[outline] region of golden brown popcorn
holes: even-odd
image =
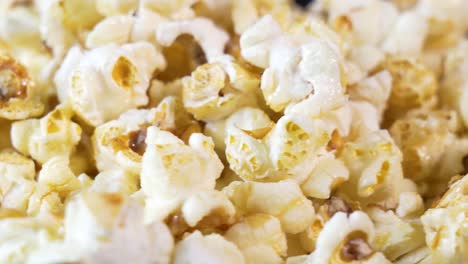
[[[452,175],[438,175],[438,168],[443,162],[443,158],[456,141],[455,131],[457,126],[457,120],[454,111],[437,110],[435,111],[415,111],[408,113],[406,117],[398,120],[394,122],[390,129],[390,133],[403,154],[403,161],[402,163],[405,176],[418,182],[437,178],[447,181]],[[455,173],[461,173],[462,157],[459,157],[457,161],[453,160],[452,164],[457,163],[459,171],[455,171]]]
[[[19,120],[37,116],[43,113],[44,107],[43,103],[40,100],[40,95],[34,82],[30,78],[26,68],[13,58],[7,55],[0,54],[0,118],[12,120]]]
[[[256,97],[253,91],[258,88],[260,81],[256,75],[250,72],[238,63],[230,56],[224,56],[213,59],[210,63],[199,66],[190,76],[182,80],[183,86],[183,97],[184,105],[189,112],[193,114],[196,119],[200,120],[209,121],[218,120],[226,117],[232,113],[237,109],[244,106],[252,106],[256,104]]]
[[[420,108],[432,108],[436,102],[436,97],[438,86],[434,73],[422,64],[414,60],[397,57],[390,57],[380,66],[392,75],[392,87],[390,96],[385,114],[385,124],[389,125],[397,119],[403,117],[405,113],[413,109]]]
[[[312,222],[314,214],[314,209],[311,202],[303,194],[296,182],[292,180],[285,180],[280,182],[270,183],[248,182],[233,182],[223,190],[235,206],[238,213],[242,215],[254,213],[262,213],[269,214],[276,217],[280,220],[282,228],[286,233],[295,234],[305,230]]]
[[[270,215],[264,214],[254,214],[244,218],[244,219],[227,230],[224,236],[227,240],[233,242],[242,252],[247,263],[282,263],[282,257],[287,256],[287,245],[286,236],[283,230],[282,230],[280,221],[276,218]]]
[[[154,125],[165,131],[169,131],[185,141],[187,141],[191,133],[199,132],[201,128],[189,115],[183,107],[181,100],[175,97],[167,97],[161,101],[157,107],[149,109],[134,110],[130,110],[122,114],[119,119],[113,120],[97,127],[93,136],[93,145],[97,168],[101,171],[113,169],[122,169],[134,175],[139,175],[141,168],[141,160],[146,148],[145,140],[147,127]]]
[[[73,113],[69,105],[63,104],[58,106],[41,119],[31,119],[20,121],[13,123],[11,131],[12,145],[23,154],[30,156],[35,160],[41,163],[44,163],[51,158],[58,155],[63,155],[69,157],[73,152],[80,139],[82,131],[81,127],[71,120]]]

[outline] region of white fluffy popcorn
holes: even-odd
[[[130,261],[136,261],[140,263],[165,263],[169,261],[173,245],[173,239],[168,229],[163,223],[155,222],[147,225],[143,224],[143,208],[134,202],[130,201],[120,194],[103,194],[85,191],[78,194],[67,203],[65,215],[65,244],[73,247],[82,261],[93,263],[111,262],[116,263],[126,263]],[[118,255],[113,254],[119,251]]]
[[[181,34],[190,34],[199,44],[204,52],[207,59],[210,62],[217,57],[224,54],[224,48],[230,36],[222,29],[217,27],[213,22],[205,18],[195,18],[190,20],[173,21],[162,23],[158,26],[156,33],[157,42],[164,46],[170,46]]]
[[[125,194],[130,195],[136,192],[139,188],[138,183],[138,177],[126,171],[122,170],[107,170],[99,173],[94,179],[89,190],[102,193],[121,193]]]
[[[173,262],[175,264],[191,264],[214,263],[241,264],[245,263],[243,255],[235,245],[218,234],[203,235],[198,231],[195,232],[187,236],[182,240],[176,244],[174,251]]]
[[[137,7],[139,2],[138,0],[97,0],[96,2],[96,6],[97,10],[101,15],[106,16],[111,16],[123,14],[136,10]]]
[[[306,35],[287,35],[273,18],[267,15],[242,34],[240,42],[242,55],[248,62],[265,69],[262,77],[261,88],[267,104],[275,111],[282,111],[287,105],[301,101],[310,95],[319,103],[323,100],[332,100],[343,92],[341,86],[341,59],[334,46],[328,41]]]
[[[61,93],[61,101],[69,100],[78,116],[91,125],[96,126],[115,118],[127,110],[148,104],[147,90],[154,70],[165,68],[165,61],[161,54],[151,44],[144,42],[138,42],[121,46],[109,45],[94,49],[82,54],[79,60],[77,54],[67,61],[76,65],[65,64],[61,66],[69,70],[57,71],[63,75],[54,77],[60,81],[57,85],[62,85],[60,89],[65,89]]]
[[[247,263],[282,263],[281,257],[286,256],[287,245],[286,236],[281,227],[281,224],[278,219],[270,215],[264,214],[254,214],[245,218],[241,221],[231,227],[224,235],[226,239],[236,244],[243,254]]]
[[[12,126],[11,133],[12,143],[15,148],[23,154],[31,157],[40,163],[44,163],[51,158],[58,155],[70,156],[80,140],[82,131],[81,127],[71,120],[73,113],[68,104],[61,104],[41,119],[31,119],[14,122]]]
[[[258,213],[263,213],[275,216],[280,220],[283,230],[287,233],[296,234],[306,229],[311,224],[314,214],[314,209],[311,202],[305,197],[296,182],[289,180],[285,180],[280,182],[272,183],[244,182],[233,182],[223,190],[236,207],[237,211],[241,214]]]
[[[148,219],[163,218],[168,215],[179,206],[182,201],[192,195],[204,191],[214,189],[216,180],[220,175],[223,168],[223,165],[217,156],[214,150],[214,145],[211,139],[199,133],[191,134],[188,145],[174,135],[157,127],[153,126],[148,128],[146,142],[147,148],[142,160],[141,185],[143,192],[149,199],[146,210],[147,210]],[[163,211],[161,207],[168,209]]]

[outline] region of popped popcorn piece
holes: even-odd
[[[211,121],[225,118],[239,108],[245,106],[256,104],[256,98],[253,92],[259,85],[259,79],[253,74],[239,64],[231,57],[227,55],[210,60],[210,63],[199,66],[191,75],[182,80],[183,88],[183,97],[184,105],[188,111],[194,115],[196,119],[207,121]]]
[[[188,263],[192,264],[213,263],[241,264],[245,263],[243,255],[235,245],[218,234],[202,235],[199,231],[195,231],[176,244],[174,251],[173,264],[183,264]]]
[[[280,220],[282,228],[286,233],[295,234],[305,230],[312,222],[314,214],[314,209],[311,203],[302,193],[296,182],[291,180],[285,180],[280,182],[272,183],[244,182],[233,182],[223,190],[235,206],[238,213],[242,215],[252,213],[262,213],[269,214],[276,217]]]
[[[455,133],[457,122],[455,113],[451,111],[437,110],[439,111],[409,112],[405,118],[397,120],[389,130],[396,143],[400,148],[403,154],[403,160],[402,164],[405,176],[416,181],[423,181],[432,178],[438,178],[437,169],[446,151],[451,148],[455,141]],[[441,178],[447,179],[453,175],[440,175]],[[461,158],[456,162],[461,166]],[[458,170],[456,173],[462,172]]]
[[[67,66],[69,70],[58,71],[66,76],[56,76],[56,80],[66,80],[67,86],[60,88],[64,90],[61,100],[70,100],[73,108],[77,115],[90,125],[96,126],[115,118],[127,110],[148,104],[147,90],[154,70],[165,68],[164,58],[151,44],[144,42],[138,42],[121,46],[109,45],[91,50],[83,54],[80,59],[70,59],[69,63],[80,62],[73,67]]]
[[[181,209],[182,214],[189,227],[202,226],[215,227],[223,225],[229,225],[234,223],[236,212],[234,206],[224,193],[214,190],[196,194],[188,198],[184,203]]]
[[[40,34],[38,24],[39,19],[32,8],[13,6],[7,6],[2,12],[2,16],[0,20],[0,39],[6,43],[10,47],[24,47],[34,49],[40,48]]]
[[[391,95],[392,91],[392,78],[391,73],[385,70],[379,72],[360,81],[353,87],[349,91],[351,100],[363,100],[368,102],[374,106],[378,112],[378,125],[383,118],[384,112],[387,108],[387,103]]]
[[[93,145],[97,168],[101,171],[116,169],[122,169],[137,176],[141,170],[141,160],[146,148],[145,142],[147,127],[154,125],[163,130],[170,131],[185,141],[190,137],[191,133],[195,132],[198,125],[188,114],[183,107],[181,100],[174,97],[166,97],[156,108],[136,110],[130,110],[122,114],[119,119],[113,120],[97,127],[93,136]]]
[[[135,20],[132,16],[126,15],[115,15],[107,18],[99,22],[87,36],[86,41],[86,46],[89,50],[95,48],[109,44],[114,44],[121,45],[126,43],[129,41],[133,25]]]
[[[316,164],[313,168],[308,177],[301,185],[301,188],[305,196],[314,198],[325,199],[329,198],[333,190],[339,185],[344,182],[348,180],[349,176],[349,171],[341,160],[336,159],[334,155],[330,153],[326,153],[315,160]]]
[[[392,27],[387,34],[381,45],[383,50],[388,53],[395,55],[410,56],[414,56],[420,54],[424,46],[425,39],[428,32],[428,24],[424,17],[416,12],[407,11],[403,13],[397,18]]]
[[[339,156],[349,170],[350,176],[347,184],[341,185],[337,191],[347,197],[360,202],[364,205],[369,203],[376,204],[380,204],[386,207],[395,208],[399,194],[403,190],[415,187],[407,180],[403,179],[403,173],[401,165],[402,155],[400,151],[393,141],[388,132],[384,130],[380,130],[364,136],[353,142],[347,142],[344,146]]]
[[[229,35],[221,29],[216,26],[213,22],[205,18],[196,18],[189,20],[184,20],[161,23],[158,27],[156,33],[157,42],[164,46],[170,46],[181,34],[189,34],[193,36],[195,40],[199,43],[209,63],[210,62],[217,57],[224,54],[224,48],[229,38]]]
[[[340,29],[340,28],[336,26],[343,25],[350,28],[349,31],[349,37],[351,42],[356,45],[366,44],[377,45],[383,40],[387,32],[389,32],[398,17],[398,10],[391,2],[374,0],[364,1],[358,1],[356,0],[343,2],[339,0],[333,0],[326,3],[326,9],[329,13],[328,18],[328,23]],[[344,20],[347,23],[341,24],[340,22]]]
[[[51,192],[56,192],[61,198],[65,198],[72,192],[81,188],[81,183],[73,173],[69,167],[69,161],[68,157],[64,156],[54,156],[45,163],[43,164],[42,168],[39,173],[37,181],[39,185],[43,185]]]
[[[195,133],[191,135],[187,144],[169,132],[164,131],[154,126],[148,127],[146,142],[147,147],[142,160],[141,185],[143,192],[149,199],[146,210],[148,215],[148,219],[158,218],[163,219],[174,211],[182,201],[190,196],[199,192],[214,189],[216,180],[220,175],[223,168],[223,165],[217,156],[214,150],[214,145],[211,139],[199,133]],[[171,208],[172,210],[160,211],[159,206],[162,206],[167,209]]]
[[[400,257],[424,245],[425,244],[423,227],[421,223],[415,219],[406,221],[397,216],[393,211],[385,211],[375,207],[367,211],[375,226],[375,235],[372,244],[375,248],[383,253],[390,260],[394,261]]]
[[[13,58],[7,55],[0,53],[0,118],[12,120],[19,120],[37,116],[43,113],[44,107],[43,103],[40,100],[40,95],[34,82],[31,80],[25,67]]]
[[[325,225],[317,240],[317,245],[315,250],[307,259],[306,263],[317,263],[317,264],[333,262],[341,263],[392,263],[379,252],[375,252],[371,245],[375,235],[374,227],[372,222],[366,214],[360,211],[356,211],[348,216],[344,213],[340,212],[336,213]]]
[[[417,216],[421,215],[424,210],[424,205],[422,197],[417,193],[415,192],[404,192],[400,194],[398,206],[395,211],[398,216],[398,217],[405,218]]]
[[[270,215],[264,214],[254,214],[245,218],[241,221],[233,226],[225,233],[224,237],[229,241],[233,242],[242,252],[247,263],[282,263],[281,257],[287,256],[287,245],[286,236],[281,227],[281,225],[278,219]]]
[[[248,62],[265,69],[262,77],[261,88],[268,106],[275,111],[282,111],[287,105],[299,102],[310,95],[319,103],[323,100],[331,101],[343,92],[341,86],[341,59],[334,46],[330,42],[306,35],[289,35],[284,33],[277,22],[270,16],[265,16],[252,27],[242,34],[240,41],[242,55]]]
[[[436,203],[434,208],[428,209],[421,218],[426,236],[426,243],[435,261],[439,261],[439,263],[464,263],[468,258],[468,247],[466,239],[467,233],[466,227],[468,219],[467,215],[468,199],[466,192],[468,184],[468,176],[460,176],[451,184],[449,188],[442,198]]]
[[[367,102],[363,101],[350,101],[349,106],[352,113],[352,120],[349,134],[348,139],[352,141],[363,136],[379,130],[379,124],[382,116],[379,116],[378,110],[371,104]]]
[[[13,146],[20,152],[25,155],[30,156],[35,160],[43,164],[54,156],[65,156],[69,157],[73,152],[81,137],[82,130],[79,125],[71,121],[73,113],[68,104],[63,104],[58,106],[41,119],[31,119],[14,122],[11,129],[11,137]]]
[[[386,122],[390,124],[395,120],[404,116],[405,113],[412,109],[424,107],[431,108],[436,102],[436,95],[438,84],[433,73],[429,69],[419,62],[410,59],[395,57],[391,57],[385,61],[382,67],[392,75],[392,88],[385,115]]]
[[[34,190],[35,186],[33,181],[35,176],[35,166],[33,161],[10,149],[5,149],[0,152],[0,199],[2,208],[7,208],[16,210],[20,212],[26,212],[28,204],[28,201]]]
[[[173,239],[168,229],[163,223],[155,222],[148,225],[143,224],[143,208],[134,202],[128,200],[122,195],[114,193],[100,193],[83,191],[67,202],[65,216],[65,239],[64,243],[73,246],[79,254],[80,259],[90,263],[110,262],[115,263],[128,263],[128,261],[136,261],[140,263],[168,263],[173,247]],[[118,256],[114,252],[119,252]]]
[[[179,0],[175,1],[167,0],[140,0],[140,9],[145,9],[150,10],[159,14],[167,18],[176,19],[189,19],[195,16],[192,6],[196,4],[200,0]]]

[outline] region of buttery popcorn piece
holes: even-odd
[[[13,58],[7,55],[0,53],[0,118],[12,120],[19,120],[40,115],[44,111],[44,106],[40,99],[38,88],[30,78],[26,68]]]
[[[14,122],[11,129],[11,137],[13,146],[24,155],[30,156],[35,160],[43,164],[52,157],[61,155],[69,157],[73,152],[81,137],[82,130],[79,125],[71,121],[73,113],[68,104],[61,104],[41,119],[31,119]]]
[[[190,76],[183,79],[183,97],[184,105],[188,111],[194,115],[196,119],[207,121],[211,121],[225,118],[239,108],[244,106],[255,105],[256,96],[253,92],[259,85],[259,79],[253,74],[239,64],[231,57],[226,55],[212,60],[210,63],[199,66]]]

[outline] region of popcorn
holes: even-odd
[[[94,28],[87,36],[86,41],[86,47],[90,49],[96,48],[102,46],[109,44],[115,44],[120,45],[124,44],[129,41],[133,25],[134,25],[134,18],[130,16],[126,15],[115,15],[107,18],[99,22]]]
[[[317,245],[315,251],[307,258],[306,263],[322,263],[337,262],[376,263],[392,263],[380,253],[374,251],[370,244],[374,238],[375,233],[373,224],[366,214],[360,211],[356,211],[348,216],[344,213],[340,212],[335,214],[325,225],[317,240]]]
[[[402,155],[390,136],[386,131],[380,130],[364,136],[353,142],[347,142],[339,156],[349,170],[350,176],[348,183],[340,186],[338,192],[354,200],[357,200],[364,204],[370,203],[377,204],[381,204],[385,207],[389,206],[393,209],[397,202],[398,196],[400,191],[406,188],[415,188],[409,182],[405,183],[401,167]]]
[[[376,108],[378,116],[378,125],[383,118],[384,112],[387,108],[387,103],[391,95],[392,89],[392,77],[389,71],[383,70],[371,76],[369,76],[359,82],[350,91],[350,100],[361,100],[366,101],[373,105]]]
[[[313,97],[319,102],[327,96],[335,97],[342,92],[340,70],[340,59],[334,47],[328,42],[309,36],[288,35],[284,33],[276,21],[270,16],[265,16],[242,35],[240,40],[242,55],[248,62],[265,69],[262,77],[261,88],[267,104],[273,110],[278,112],[283,110],[287,105],[295,103],[304,99],[309,95],[314,93]],[[324,69],[323,65],[328,65]]]
[[[217,234],[203,235],[198,231],[197,231],[187,236],[176,245],[174,251],[173,264],[191,263],[195,264],[200,263],[224,263],[241,264],[245,263],[243,255],[235,245]]]
[[[387,70],[392,76],[392,91],[388,103],[388,107],[385,114],[385,119],[390,123],[396,119],[401,118],[407,112],[412,109],[423,107],[431,108],[436,102],[437,83],[433,73],[423,65],[414,60],[395,57],[392,57],[383,63],[383,69]]]
[[[14,209],[22,212],[26,212],[28,204],[28,200],[34,191],[35,186],[33,181],[35,176],[35,166],[33,161],[10,149],[5,149],[0,152],[0,198],[2,208]]]
[[[35,160],[43,164],[54,156],[70,156],[74,150],[80,139],[82,130],[79,125],[71,121],[73,114],[69,105],[63,104],[58,106],[52,111],[41,119],[31,119],[14,122],[11,129],[12,144],[18,151],[25,155],[30,156]]]
[[[248,105],[255,105],[255,96],[252,91],[259,86],[259,81],[257,77],[245,69],[230,56],[224,56],[213,59],[211,63],[199,66],[189,77],[183,79],[183,97],[184,105],[188,111],[194,115],[196,119],[207,121],[211,121],[225,118],[239,108]]]
[[[247,263],[283,263],[281,258],[287,255],[287,249],[286,236],[281,227],[281,225],[277,218],[266,214],[254,214],[245,218],[240,222],[231,227],[225,234],[225,238],[229,241],[233,242],[240,249]]]
[[[341,160],[336,159],[333,154],[328,153],[324,155],[317,158],[316,163],[313,169],[309,174],[308,178],[301,184],[301,188],[305,196],[317,198],[322,199],[326,199],[330,197],[332,191],[339,185],[344,182],[348,180],[349,176],[349,171]]]
[[[38,175],[38,179],[37,180],[40,185],[44,185],[50,192],[57,192],[61,198],[66,198],[70,192],[80,189],[81,185],[80,181],[77,179],[69,167],[69,161],[67,157],[61,156],[55,156],[43,164],[42,168]]]
[[[369,210],[368,214],[375,226],[375,237],[372,244],[375,248],[384,253],[386,257],[393,261],[394,261],[403,255],[424,245],[424,232],[421,223],[418,221],[406,221],[397,216],[393,211],[385,211],[375,207]],[[398,229],[398,233],[394,231]]]
[[[75,247],[81,258],[87,262],[96,263],[100,262],[125,263],[129,261],[136,261],[140,263],[165,263],[169,261],[173,245],[173,239],[168,229],[164,224],[156,222],[147,225],[143,225],[143,209],[134,202],[129,201],[119,194],[107,194],[83,191],[67,203],[65,218],[65,243]],[[113,253],[120,252],[118,256]]]
[[[443,263],[462,263],[468,259],[467,244],[465,239],[467,235],[466,230],[468,198],[466,194],[467,176],[460,176],[449,188],[442,198],[436,203],[434,208],[428,209],[421,218],[426,236],[426,243],[430,250],[434,260]]]
[[[242,215],[252,213],[262,213],[269,214],[276,217],[280,220],[282,228],[286,233],[295,234],[305,230],[311,224],[314,214],[314,209],[310,201],[305,198],[297,184],[291,180],[285,180],[280,182],[272,183],[244,182],[233,182],[223,190],[235,206],[238,213]],[[263,202],[268,200],[268,204]]]
[[[406,118],[398,120],[390,127],[390,132],[396,143],[400,148],[403,154],[403,167],[406,177],[413,179],[416,181],[421,181],[437,177],[437,167],[441,161],[446,151],[451,148],[455,140],[456,118],[454,112],[439,110],[440,111],[420,112],[412,112],[408,113]],[[457,161],[461,165],[461,158]],[[450,177],[454,175],[445,175],[445,177]]]
[[[350,38],[352,43],[356,45],[365,44],[378,45],[384,38],[386,33],[390,31],[391,27],[395,22],[398,17],[398,10],[391,2],[387,2],[375,0],[363,1],[348,1],[344,3],[338,0],[333,0],[327,2],[327,10],[329,14],[328,19],[328,23],[331,25],[338,24],[339,20],[344,19],[349,22],[350,28]]]
[[[181,209],[182,214],[188,226],[193,227],[198,225],[205,226],[214,227],[222,225],[229,225],[234,222],[236,213],[234,206],[224,193],[213,190],[212,190],[196,194],[188,198],[184,203]]]
[[[12,57],[0,53],[0,118],[12,120],[19,120],[37,116],[43,113],[44,107],[43,103],[40,100],[40,96],[37,92],[34,82],[31,80],[25,67],[19,63]]]
[[[17,46],[35,49],[40,45],[40,36],[38,24],[38,18],[32,8],[10,6],[5,8],[6,10],[2,13],[2,17],[0,20],[0,39],[6,42],[8,46],[18,48]]]
[[[424,46],[424,42],[428,31],[428,23],[422,16],[415,12],[408,11],[408,12],[403,13],[397,18],[382,44],[382,49],[386,52],[394,55],[413,56],[420,54]]]
[[[120,193],[129,195],[136,192],[138,189],[138,178],[131,174],[125,171],[121,170],[108,170],[99,173],[95,178],[89,190],[101,193]]]
[[[197,125],[185,111],[180,100],[174,97],[167,97],[155,108],[140,110],[130,110],[122,114],[117,120],[113,120],[97,127],[93,136],[93,144],[97,168],[102,171],[114,169],[122,169],[134,175],[139,175],[141,168],[141,160],[146,148],[145,142],[147,126],[155,125],[164,130],[172,132],[184,140],[188,138]]]
[[[154,219],[158,218],[163,219],[177,208],[183,200],[196,193],[209,190],[214,189],[216,179],[220,176],[223,166],[221,162],[214,151],[214,145],[212,140],[199,133],[192,134],[187,145],[181,140],[169,132],[160,130],[158,127],[153,126],[148,128],[146,142],[147,147],[142,159],[141,186],[144,194],[151,199],[147,203],[147,219]],[[159,206],[168,206],[167,211],[160,211]]]
[[[62,92],[64,100],[70,100],[73,108],[77,115],[90,125],[96,126],[115,118],[127,110],[148,104],[148,98],[146,93],[153,71],[157,69],[163,69],[165,66],[165,62],[162,56],[157,52],[153,46],[148,43],[142,42],[138,42],[121,46],[109,45],[91,50],[83,55],[76,66],[72,67],[66,65],[61,67],[69,67],[70,71],[64,70],[60,72],[65,76],[56,76],[56,80],[66,80],[67,85],[61,89],[67,89]],[[107,104],[103,104],[101,98],[106,95]],[[78,58],[69,60],[70,64],[78,61]]]
[[[193,36],[195,40],[199,43],[209,62],[210,62],[217,57],[224,54],[223,50],[229,38],[228,34],[214,24],[210,20],[203,18],[196,18],[189,20],[185,20],[161,23],[158,28],[156,33],[156,37],[159,43],[164,46],[170,46],[181,34],[189,34]]]

